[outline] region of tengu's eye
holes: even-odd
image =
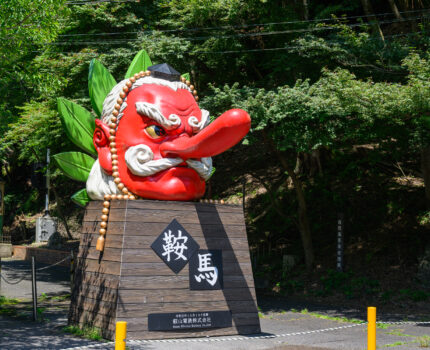
[[[161,127],[157,125],[151,125],[146,128],[145,129],[145,130],[149,136],[155,139],[160,138],[166,135],[166,131]]]

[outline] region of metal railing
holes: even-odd
[[[75,265],[74,260],[74,254],[73,249],[70,254],[64,258],[54,263],[44,267],[36,268],[36,260],[34,256],[31,257],[31,269],[20,269],[19,271],[20,273],[24,272],[31,272],[32,295],[33,309],[33,320],[37,322],[37,283],[36,272],[46,270],[58,265],[65,261],[71,259],[70,275],[71,287],[73,287],[74,275],[74,269]],[[4,276],[0,268],[0,284],[2,279],[5,282],[10,285],[16,285],[20,283],[25,279],[29,277],[25,274],[17,280],[13,281],[10,280]]]

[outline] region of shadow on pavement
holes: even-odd
[[[31,281],[31,262],[22,260],[1,260],[2,269],[2,273],[5,273],[7,279],[12,281],[20,279],[24,276],[24,280]],[[61,266],[54,266],[40,271],[36,271],[36,274],[38,282],[53,282],[58,283],[64,285],[68,284],[70,280],[69,268]],[[36,269],[46,267],[50,265],[40,263],[36,263]]]

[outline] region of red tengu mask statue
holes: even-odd
[[[97,120],[93,139],[98,155],[98,161],[94,164],[87,182],[87,192],[92,199],[103,199],[104,195],[125,195],[129,198],[141,197],[150,199],[187,201],[201,198],[205,191],[205,180],[209,179],[212,172],[212,157],[221,153],[237,144],[249,132],[251,121],[249,116],[244,110],[234,109],[227,111],[210,123],[209,112],[199,108],[194,87],[187,82],[181,81],[179,73],[166,64],[151,66],[147,72],[121,82],[114,87],[104,102],[101,120]]]

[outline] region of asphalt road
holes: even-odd
[[[0,278],[0,294],[9,298],[28,299],[32,299],[32,286],[31,263],[27,261],[7,259],[1,259],[1,269],[2,276],[6,278],[11,284]],[[47,269],[36,271],[37,287],[37,293],[39,297],[42,293],[49,294],[59,294],[70,293],[70,274],[68,268],[60,266],[54,266]],[[36,269],[44,268],[49,265],[38,263],[36,261]],[[21,280],[23,280],[17,284],[13,284]]]
[[[260,320],[263,334],[249,337],[220,337],[197,339],[174,340],[167,342],[126,342],[130,350],[150,349],[155,350],[215,349],[232,350],[274,349],[279,350],[308,350],[327,349],[364,350],[367,346],[366,326],[334,320],[338,317],[365,319],[365,310],[341,309],[268,299],[258,299],[262,314]],[[99,345],[90,349],[114,349],[113,344],[91,341],[70,336],[62,332],[62,328],[67,324],[67,304],[54,305],[44,310],[44,322],[33,322],[27,317],[0,316],[0,349],[20,350],[45,349],[85,349],[89,345]],[[397,350],[423,350],[418,341],[428,339],[428,347],[430,347],[430,323],[417,325],[413,324],[387,325],[377,330],[377,340],[378,348],[393,348]],[[17,280],[25,276],[24,280],[16,285],[8,285],[2,282],[0,295],[28,300],[31,295],[31,278],[27,270],[31,267],[28,262],[10,260],[2,262],[2,274],[9,279]],[[55,267],[39,272],[38,277],[38,294],[62,294],[70,292],[68,268]],[[379,320],[386,321],[419,320],[418,316],[410,315],[378,315]],[[261,339],[261,335],[274,336],[273,338]],[[327,330],[319,332],[312,331]]]

